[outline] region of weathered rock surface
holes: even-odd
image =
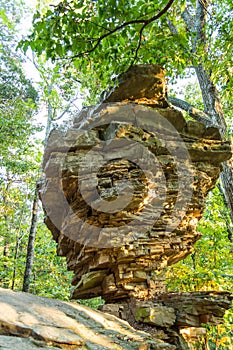
[[[101,305],[101,310],[109,313],[126,320],[137,329],[145,329],[157,338],[168,342],[176,346],[176,349],[189,349],[188,344],[205,342],[206,332],[206,328],[203,328],[203,324],[214,325],[221,325],[225,311],[231,307],[231,302],[233,298],[229,292],[193,292],[191,293],[167,293],[159,294],[151,300],[144,301],[133,299],[119,303]],[[192,349],[196,348],[193,345]]]
[[[213,325],[219,324],[226,309],[230,307],[232,297],[226,292],[208,292],[161,294],[156,300],[144,301],[132,300],[118,304],[107,304],[102,306],[103,312],[91,309],[80,304],[45,298],[26,293],[16,292],[0,288],[0,349],[28,350],[57,349],[91,349],[95,350],[112,349],[125,350],[130,349],[147,350],[151,349],[158,350],[165,350],[186,349],[182,333],[187,341],[194,340],[205,335],[205,330],[201,327],[204,322]],[[129,319],[132,325],[122,319]]]
[[[231,158],[231,150],[229,142],[222,140],[217,128],[207,127],[200,122],[186,121],[181,112],[175,109],[167,103],[165,79],[161,67],[141,65],[143,66],[133,67],[119,78],[119,86],[98,106],[84,109],[74,120],[73,126],[65,133],[56,130],[51,133],[45,150],[43,166],[45,176],[41,182],[40,195],[46,216],[46,223],[58,245],[58,255],[66,256],[68,269],[74,271],[73,286],[73,298],[88,298],[101,295],[107,303],[104,310],[127,320],[138,328],[146,329],[156,337],[174,344],[177,349],[187,349],[187,345],[180,336],[179,329],[185,326],[193,337],[204,333],[200,327],[202,323],[218,324],[221,320],[225,309],[229,307],[231,299],[229,294],[185,294],[179,295],[165,293],[165,268],[183,259],[192,252],[194,244],[201,237],[196,228],[204,210],[206,196],[215,185],[221,171],[222,163]],[[191,331],[194,326],[197,331]]]
[[[178,329],[186,327],[200,327],[204,324],[215,325],[221,324],[225,311],[231,307],[231,302],[233,298],[229,292],[218,292],[207,292],[177,293],[168,293],[158,294],[153,300],[143,301],[132,299],[123,303],[111,304],[106,304],[101,307],[101,310],[115,315],[124,319],[130,319],[130,314],[133,315],[132,323],[139,322],[146,323],[158,327],[167,328],[174,326]]]
[[[132,102],[149,106],[154,108],[155,107],[165,108],[168,107],[168,103],[166,99],[166,89],[164,70],[160,66],[154,65],[140,65],[134,66],[119,77],[118,85],[110,95],[103,102],[120,102],[118,101]]]
[[[4,289],[0,289],[0,349],[4,350],[8,349],[21,350],[64,349],[71,350],[82,349],[105,350],[103,349],[130,350],[136,349],[141,350],[153,349],[175,350],[174,346],[153,337],[148,333],[134,329],[128,323],[113,316],[75,303],[65,302],[58,300],[39,297],[26,293],[14,292]]]
[[[101,295],[108,301],[130,297],[145,298],[152,298],[155,293],[164,291],[164,268],[182,259],[192,252],[194,243],[201,237],[196,231],[196,226],[203,213],[207,193],[213,188],[220,173],[221,163],[231,157],[229,142],[204,137],[207,132],[203,124],[186,122],[181,113],[170,108],[162,109],[151,109],[132,103],[122,103],[102,104],[102,106],[83,122],[83,126],[71,129],[64,135],[56,131],[51,133],[45,153],[44,160],[45,178],[42,183],[41,197],[47,215],[46,222],[58,243],[58,254],[67,257],[68,268],[74,272],[73,284],[77,286],[73,294],[73,298],[85,298]],[[126,182],[133,186],[132,197],[127,204],[130,194],[121,199],[118,195],[124,188]]]

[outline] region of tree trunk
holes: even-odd
[[[7,213],[6,215],[6,210],[5,208],[4,213],[5,231],[4,243],[3,250],[3,255],[4,257],[8,257],[9,255],[10,237],[9,225],[8,221],[9,221]],[[3,196],[3,205],[4,205],[6,209],[8,206],[8,203],[7,198],[10,186],[10,181],[7,175],[7,183],[4,195]]]
[[[47,112],[47,120],[45,136],[44,143],[44,147],[45,149],[48,140],[49,134],[50,132],[53,119],[53,110],[52,105],[50,99],[51,99],[51,95],[53,87],[53,86],[51,83],[48,87],[48,95]]]
[[[205,111],[210,117],[212,119],[213,123],[218,125],[222,137],[225,138],[227,128],[222,108],[219,94],[211,79],[210,75],[207,74],[202,65],[197,66],[199,67],[195,67],[196,74],[198,79],[203,98],[203,100]],[[233,172],[228,162],[223,163],[223,170],[221,173],[221,180],[224,194],[228,207],[230,211],[230,216],[233,223]]]
[[[37,182],[36,186],[33,203],[32,211],[32,215],[30,231],[28,241],[27,251],[26,264],[24,275],[23,288],[22,290],[25,292],[28,292],[30,287],[30,281],[32,273],[32,269],[34,260],[34,244],[36,236],[37,223],[38,217],[39,192],[39,187]],[[51,94],[53,86],[50,84],[48,87],[48,98],[47,109],[48,113],[46,129],[45,137],[44,142],[44,147],[45,147],[48,139],[50,130],[51,128],[53,113],[53,111],[50,99]]]
[[[194,67],[198,80],[202,95],[205,113],[207,114],[214,124],[218,125],[220,131],[222,136],[224,137],[226,133],[227,128],[224,116],[222,109],[220,97],[218,92],[215,86],[211,80],[210,74],[207,74],[207,73],[201,64],[196,67]]]
[[[34,245],[36,233],[37,224],[38,216],[38,204],[39,198],[38,193],[39,189],[37,184],[35,191],[33,202],[32,214],[31,225],[28,242],[27,250],[26,265],[24,274],[23,289],[21,289],[25,292],[28,292],[30,287],[30,280],[32,272],[32,268],[34,259]]]
[[[4,257],[8,257],[9,255],[9,235],[8,228],[6,228],[6,232],[4,242],[3,255]],[[4,214],[5,221],[6,223],[6,217]]]
[[[225,162],[227,163],[223,163],[223,170],[221,173],[221,180],[225,198],[229,209],[230,211],[230,215],[232,223],[233,223],[233,173],[232,168],[229,164],[229,162]]]
[[[212,120],[211,120],[207,114],[191,105],[191,104],[183,100],[179,99],[178,98],[169,96],[168,99],[171,104],[185,111],[194,119],[204,124],[208,127],[208,126],[212,126],[214,125]]]
[[[201,90],[205,114],[207,115],[214,125],[218,126],[222,137],[225,138],[227,129],[226,123],[222,109],[220,97],[216,87],[211,79],[211,74],[204,68],[204,64],[199,61],[200,63],[194,67],[199,84]],[[207,43],[206,34],[207,12],[209,4],[209,0],[196,0],[195,16],[190,12],[187,6],[183,13],[182,17],[185,22],[189,32],[193,33],[191,52],[192,56],[196,54],[198,46],[202,46],[204,51],[206,52]],[[233,224],[233,170],[229,162],[223,163],[223,170],[221,174],[221,181],[225,198],[230,212],[231,220]],[[209,124],[203,120],[206,126]]]
[[[17,235],[15,247],[14,260],[14,265],[12,279],[12,283],[11,288],[13,291],[15,286],[16,272],[17,267],[16,263],[17,265],[18,254],[20,242],[20,237],[19,232]]]

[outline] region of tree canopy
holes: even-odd
[[[122,73],[133,64],[144,63],[154,63],[162,65],[166,70],[170,79],[187,76],[187,73],[196,75],[202,96],[201,110],[197,110],[194,106],[173,97],[169,100],[176,106],[187,111],[194,118],[208,125],[215,125],[220,129],[221,135],[225,137],[228,129],[222,106],[221,97],[228,100],[232,97],[233,75],[232,53],[233,9],[232,1],[226,0],[222,1],[200,0],[190,1],[180,0],[175,1],[161,0],[157,2],[136,0],[132,2],[111,0],[107,6],[104,0],[92,1],[63,0],[57,5],[52,5],[44,12],[38,11],[34,16],[32,33],[21,45],[26,51],[29,46],[39,55],[45,52],[47,57],[57,61],[62,65],[75,67],[78,78],[84,88],[88,88],[92,97],[100,94],[101,90],[109,87],[112,77]],[[225,196],[233,220],[233,175],[231,167],[225,164],[221,177]]]
[[[118,74],[127,69],[130,65],[140,63],[157,63],[166,68],[169,74],[174,77],[188,69],[203,63],[206,70],[211,71],[211,77],[225,93],[230,94],[232,86],[232,34],[233,29],[232,16],[233,7],[231,1],[186,1],[182,0],[176,1],[161,0],[157,1],[122,1],[110,0],[106,7],[106,2],[102,0],[94,1],[75,1],[64,0],[57,5],[52,6],[42,15],[39,11],[34,15],[33,32],[24,43],[24,50],[29,46],[39,54],[46,52],[47,56],[54,60],[59,59],[61,64],[74,64],[77,70],[77,74],[82,82],[87,85],[94,81],[95,86],[106,86],[113,74]]]

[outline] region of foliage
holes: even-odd
[[[65,1],[54,8],[53,12],[50,8],[41,19],[40,14],[36,13],[34,17],[34,32],[31,36],[31,48],[39,54],[45,51],[48,57],[52,58],[53,60],[57,57],[65,58],[76,56],[73,60],[74,65],[78,73],[78,77],[84,86],[94,86],[101,89],[105,86],[112,74],[117,74],[128,67],[133,62],[139,37],[140,23],[136,23],[123,28],[109,36],[104,35],[114,29],[116,24],[120,27],[123,23],[134,19],[148,19],[152,13],[159,11],[163,1],[156,4],[152,1],[145,5],[144,1],[127,2],[123,1],[118,4],[113,0],[107,8],[104,1],[93,2],[79,1]],[[98,44],[98,37],[104,36],[104,39]],[[29,40],[24,42],[24,50],[29,44]],[[138,12],[147,14],[138,18]],[[96,51],[92,50],[96,45]],[[108,67],[107,71],[104,67]]]
[[[106,7],[106,2],[102,0],[94,1],[73,1],[64,0],[48,9],[45,13],[38,12],[34,15],[33,32],[22,45],[25,51],[29,46],[39,55],[44,52],[51,60],[59,59],[62,64],[72,62],[76,68],[83,85],[100,89],[105,88],[111,77],[124,71],[131,65],[137,63],[155,63],[160,64],[166,68],[170,76],[181,75],[187,67],[191,67],[200,63],[204,63],[207,70],[211,69],[212,77],[220,87],[225,87],[225,93],[230,94],[232,86],[232,52],[233,44],[231,39],[233,30],[232,15],[232,2],[228,0],[220,1],[210,1],[206,31],[206,45],[204,49],[202,44],[194,43],[197,47],[194,54],[193,46],[195,39],[195,29],[191,32],[187,30],[183,18],[184,11],[189,10],[194,17],[195,1],[188,1],[180,0],[173,3],[166,0],[150,1],[135,0],[130,2],[111,0]],[[160,17],[153,21],[149,20],[160,12],[169,2],[172,6]]]
[[[233,265],[233,242],[228,237],[229,234],[226,222],[226,218],[229,214],[224,205],[221,193],[219,191],[217,186],[209,195],[204,216],[200,222],[198,229],[201,233],[202,237],[195,246],[195,249],[192,255],[172,267],[168,275],[169,278],[168,289],[175,289],[179,286],[181,290],[197,291],[198,290],[231,290],[233,277],[232,273]]]
[[[43,147],[37,133],[41,129],[35,119],[39,103],[46,103],[51,106],[54,118],[56,110],[77,110],[76,106],[69,106],[70,100],[74,100],[79,90],[66,79],[62,79],[59,66],[49,68],[43,61],[43,58],[37,59],[37,66],[40,70],[42,80],[40,84],[40,102],[38,98],[38,94],[31,82],[25,75],[23,67],[24,59],[15,49],[18,40],[16,30],[24,7],[12,0],[6,4],[5,1],[0,14],[0,31],[5,35],[1,37],[0,56],[0,118],[1,130],[0,137],[1,145],[0,158],[1,162],[0,171],[0,214],[0,239],[1,257],[0,278],[2,287],[20,290],[22,289],[27,247],[28,236],[31,220],[31,208],[34,196],[35,182],[40,174],[40,168],[42,160],[42,151]],[[68,300],[70,296],[69,290],[71,282],[70,278],[71,274],[66,271],[65,260],[56,256],[56,244],[52,239],[50,234],[43,223],[43,215],[40,214],[35,250],[35,258],[30,291],[36,294]],[[11,17],[12,12],[16,15]]]
[[[78,300],[79,303],[86,306],[96,309],[98,309],[100,305],[103,305],[104,304],[104,300],[100,297],[94,297],[94,298],[83,300]]]
[[[7,3],[1,1],[0,30],[1,34],[0,55],[0,119],[1,131],[0,136],[1,148],[0,155],[2,176],[7,176],[11,178],[10,173],[25,174],[26,171],[33,167],[32,163],[28,160],[29,155],[33,148],[30,144],[32,135],[37,129],[33,123],[33,115],[36,109],[37,93],[29,80],[25,76],[22,65],[23,61],[22,57],[15,51],[16,44],[14,35],[20,15],[20,11],[16,12],[16,4],[12,1]],[[15,17],[11,19],[10,15],[14,11]]]
[[[42,217],[40,217],[40,222],[38,226],[36,243],[35,248],[35,260],[34,264],[30,291],[35,294],[43,296],[57,298],[69,301],[70,295],[71,273],[67,272],[65,260],[56,256],[56,244],[52,239],[50,232],[45,227],[43,223]],[[14,290],[22,290],[23,276],[24,275],[26,251],[27,247],[27,232],[29,231],[30,219],[30,205],[24,210],[23,217],[23,223],[19,229],[19,225],[20,213],[17,213],[17,218],[14,223],[9,221],[9,227],[11,235],[11,240],[9,246],[9,256],[1,258],[2,262],[0,269],[0,278],[2,283],[2,287],[8,288],[12,288],[13,280],[14,277]],[[15,260],[15,246],[17,243],[17,239],[19,239],[19,250],[17,258]],[[17,203],[15,201],[14,205],[18,204],[19,210],[22,204],[23,203]],[[4,225],[0,225],[0,231],[4,230]],[[19,199],[24,200],[22,193]],[[11,211],[15,213],[14,206]],[[0,245],[3,246],[3,243],[1,239]],[[13,228],[15,224],[15,231]]]
[[[51,108],[51,118],[53,122],[62,119],[67,113],[70,120],[72,115],[77,114],[81,105],[80,83],[77,78],[76,72],[70,68],[66,67],[67,68],[63,67],[57,63],[53,63],[50,61],[46,61],[44,55],[39,56],[41,57],[34,58],[33,63],[34,61],[35,66],[40,77],[40,81],[38,83],[38,87],[40,91],[40,100],[41,104],[45,104],[47,107],[47,113],[49,108]]]
[[[167,286],[168,290],[177,291],[199,291],[214,290],[218,291],[225,290],[232,291],[233,275],[233,242],[228,230],[227,221],[229,214],[224,205],[222,196],[217,187],[209,194],[203,219],[200,221],[198,229],[201,233],[202,237],[195,246],[193,254],[184,260],[169,268],[167,272]],[[228,349],[227,345],[231,344],[231,339],[233,332],[233,308],[225,314],[225,323],[217,327],[208,327],[208,338],[210,342],[211,349],[215,349],[216,345],[219,350]]]
[[[56,298],[66,300],[70,300],[70,291],[71,279],[72,273],[67,271],[65,258],[58,257],[56,253],[56,242],[52,239],[51,234],[44,225],[42,220],[42,216],[40,216],[39,224],[37,230],[37,234],[35,246],[35,259],[33,267],[31,286],[30,291],[34,294],[42,296]]]

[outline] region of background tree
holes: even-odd
[[[0,135],[1,147],[0,153],[1,165],[0,191],[2,204],[1,209],[2,213],[1,226],[4,263],[4,268],[3,275],[9,273],[10,277],[9,281],[13,290],[15,285],[16,273],[16,266],[18,259],[21,242],[25,233],[28,207],[32,182],[32,176],[38,169],[37,159],[35,151],[38,153],[37,147],[32,137],[38,129],[33,120],[36,111],[37,93],[30,81],[25,75],[23,69],[23,56],[16,52],[17,38],[17,28],[22,14],[23,8],[18,6],[14,1],[4,2],[1,1],[0,24],[1,39],[0,40],[0,113],[1,131]]]
[[[43,102],[38,95],[40,88],[36,90],[31,81],[27,78],[24,70],[25,58],[16,48],[19,40],[20,22],[27,9],[22,2],[11,0],[7,2],[0,1],[1,8],[0,15],[0,121],[1,132],[0,137],[1,146],[0,155],[0,250],[1,257],[0,274],[1,286],[18,290],[22,289],[28,241],[28,236],[31,224],[31,211],[35,189],[35,179],[39,178],[43,147],[38,131],[41,131],[41,127],[36,120],[39,103]],[[43,224],[43,216],[41,210],[39,212],[37,232],[38,237],[35,242],[35,259],[31,277],[31,291],[38,294],[69,299],[70,273],[66,272],[65,261],[56,257],[56,245],[48,231]],[[58,282],[58,277],[63,274],[63,280]]]
[[[41,93],[40,98],[41,103],[45,104],[46,114],[45,136],[43,141],[44,147],[46,144],[52,127],[57,126],[57,122],[63,120],[69,111],[69,119],[73,113],[77,113],[79,111],[77,102],[78,102],[80,98],[79,87],[77,81],[74,79],[69,79],[69,84],[67,81],[67,75],[69,76],[68,70],[61,70],[58,65],[48,64],[42,57],[38,59],[33,58],[33,62],[41,79],[39,83]],[[34,257],[35,251],[35,242],[36,238],[38,217],[40,212],[39,203],[39,182],[42,175],[40,170],[35,187],[35,191],[33,201],[31,223],[28,240],[26,260],[23,283],[23,292],[29,292],[33,270]],[[62,126],[64,130],[66,126],[63,121]]]

